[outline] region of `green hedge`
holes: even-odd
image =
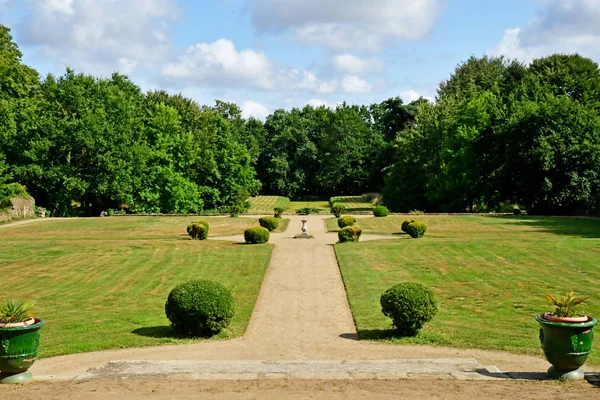
[[[356,226],[347,226],[343,228],[338,232],[338,238],[340,243],[349,242],[358,242],[363,230]]]
[[[373,213],[375,217],[385,217],[389,215],[389,210],[384,206],[380,206],[382,205],[378,206],[373,209]]]
[[[246,243],[253,244],[260,244],[268,242],[270,237],[270,233],[268,229],[260,226],[255,226],[244,231],[244,238]]]
[[[269,230],[269,231],[273,231],[278,228],[279,222],[279,220],[275,217],[270,216],[267,216],[259,218],[259,222],[260,226],[265,228]]]
[[[427,229],[427,228],[426,224],[420,221],[415,221],[408,224],[407,229],[407,233],[413,238],[418,238],[422,237],[425,233]]]
[[[345,216],[338,218],[337,223],[340,229],[348,226],[353,226],[356,221],[356,220],[354,217],[350,216]]]

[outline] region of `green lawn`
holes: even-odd
[[[337,196],[330,199],[330,204],[336,203],[340,204],[345,207],[347,213],[357,212],[372,211],[375,207],[372,202],[367,200],[365,196]]]
[[[429,229],[423,238],[416,240],[399,233],[401,224],[407,216],[390,216],[385,218],[373,218],[359,219],[357,223],[365,233],[384,233],[398,238],[373,242],[337,244],[335,248],[355,319],[361,337],[367,339],[384,339],[407,344],[429,344],[468,348],[496,349],[527,354],[540,354],[538,338],[538,326],[534,319],[535,314],[551,310],[545,299],[545,292],[560,294],[572,290],[591,297],[584,308],[585,313],[596,317],[600,317],[600,220],[542,217],[438,216],[416,216],[428,224]],[[379,299],[382,293],[394,284],[405,281],[422,283],[433,289],[439,301],[439,314],[414,338],[395,338],[391,329],[391,321],[382,314]],[[600,365],[600,354],[597,349],[590,357],[591,364]]]
[[[316,209],[321,213],[329,213],[330,209],[329,202],[327,201],[290,201],[290,211],[295,212],[298,210],[309,207]]]
[[[42,330],[41,357],[105,349],[156,345],[168,343],[186,343],[194,340],[175,338],[164,313],[164,304],[168,294],[175,285],[190,279],[206,278],[220,282],[232,290],[236,304],[236,313],[229,328],[222,332],[221,338],[241,336],[247,327],[274,246],[268,244],[249,246],[217,241],[191,241],[184,232],[190,217],[115,217],[82,219],[41,221],[31,224],[0,229],[0,274],[2,278],[1,297],[35,300],[37,315],[48,323]],[[240,234],[246,227],[258,224],[254,219],[206,217],[210,224],[210,236]]]
[[[263,214],[268,215],[274,215],[274,208],[279,207],[283,208],[284,210],[288,209],[290,201],[287,197],[275,196],[258,196],[248,199],[251,203],[251,207],[246,211],[246,214],[255,215]]]

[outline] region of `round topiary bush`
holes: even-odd
[[[389,215],[389,210],[384,206],[379,205],[374,208],[373,213],[375,217],[385,217]]]
[[[409,224],[416,221],[417,220],[406,220],[402,222],[401,226],[401,230],[406,233],[407,233],[407,229]]]
[[[208,223],[205,221],[196,221],[191,224],[187,226],[187,232],[189,236],[193,239],[204,240],[208,238]]]
[[[336,218],[340,218],[342,215],[342,214],[346,212],[345,206],[342,206],[344,205],[338,203],[334,203],[331,208],[331,212]]]
[[[380,300],[383,314],[391,318],[394,328],[403,336],[415,336],[425,323],[429,322],[437,313],[437,305],[435,296],[432,290],[425,286],[417,283],[406,282],[395,285],[383,293]]]
[[[350,216],[342,216],[344,217],[340,217],[337,222],[339,227],[342,228],[349,226],[353,226],[356,221],[356,219],[354,217]]]
[[[252,244],[260,244],[268,242],[270,237],[270,233],[268,229],[260,226],[255,226],[244,231],[244,238],[247,243]]]
[[[274,217],[277,218],[281,218],[282,213],[284,212],[284,208],[280,207],[275,207],[274,210]]]
[[[279,220],[277,218],[269,216],[267,216],[259,218],[259,222],[260,226],[265,228],[269,230],[270,231],[276,230],[279,224]]]
[[[426,224],[420,221],[415,221],[408,224],[406,233],[407,232],[412,238],[418,238],[422,237],[425,233],[427,229],[427,228]]]
[[[358,242],[361,235],[362,231],[359,227],[355,226],[347,226],[343,228],[338,232],[338,238],[340,243],[349,242]]]
[[[165,307],[165,313],[175,330],[181,335],[202,336],[213,335],[229,325],[235,309],[233,297],[231,291],[219,283],[206,280],[191,280],[175,287],[169,294]]]

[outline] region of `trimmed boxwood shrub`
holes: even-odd
[[[165,312],[176,332],[182,335],[201,336],[208,336],[217,333],[228,326],[235,312],[234,301],[231,291],[219,283],[206,280],[191,280],[175,287],[170,293],[165,305]]]
[[[270,237],[270,233],[268,229],[260,226],[256,226],[245,230],[244,233],[244,238],[247,243],[252,244],[260,244],[268,242]]]
[[[331,208],[331,212],[336,218],[340,218],[342,214],[344,214],[346,211],[346,207],[338,203],[334,203]]]
[[[358,242],[361,235],[362,231],[359,227],[355,226],[347,226],[343,228],[338,232],[338,238],[340,243],[349,242]]]
[[[280,207],[276,207],[275,209],[274,207],[274,217],[277,218],[281,218],[282,213],[284,212],[284,208]]]
[[[259,225],[271,231],[276,230],[279,224],[279,221],[276,217],[266,216],[264,217],[259,218]]]
[[[406,220],[402,222],[401,226],[401,230],[406,233],[407,233],[407,229],[409,224],[416,221],[417,220]]]
[[[417,283],[405,282],[396,285],[390,288],[382,294],[380,301],[383,314],[392,319],[393,327],[403,336],[415,336],[421,328],[435,316],[438,310],[435,296],[432,290],[425,286]]]
[[[354,217],[350,216],[342,216],[344,217],[340,217],[337,221],[339,228],[343,228],[349,226],[353,226],[356,221],[356,219]]]
[[[420,221],[415,221],[408,224],[407,229],[407,233],[413,238],[418,238],[422,237],[425,233],[427,229],[427,228],[426,224]]]
[[[193,239],[204,240],[208,238],[208,232],[209,230],[207,221],[196,221],[191,223],[191,224],[187,226],[187,232],[189,236]]]
[[[373,213],[375,217],[385,217],[389,215],[389,210],[384,206],[379,205],[374,208]]]

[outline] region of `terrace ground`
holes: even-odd
[[[37,375],[83,371],[88,367],[102,368],[109,360],[195,360],[374,360],[473,357],[484,365],[498,365],[503,371],[532,372],[539,378],[547,366],[538,353],[536,357],[516,355],[502,352],[425,346],[411,346],[357,341],[357,332],[353,322],[331,246],[336,240],[336,233],[326,233],[320,216],[309,216],[309,229],[318,239],[299,242],[290,238],[300,228],[295,216],[287,233],[273,235],[272,241],[280,252],[274,253],[246,335],[240,339],[225,341],[206,341],[189,345],[119,350],[51,358],[39,361],[31,370]],[[406,398],[457,398],[485,396],[491,398],[521,397],[525,399],[542,398],[578,398],[598,393],[593,383],[583,382],[565,385],[548,382],[448,381],[421,377],[421,381],[353,381],[343,380],[331,381],[295,380],[277,381],[206,381],[199,382],[155,381],[142,378],[131,381],[112,380],[73,382],[44,382],[21,388],[0,388],[0,397],[14,393],[25,398],[42,395],[47,398],[77,397],[82,394],[104,396],[110,393],[111,398],[173,397],[190,395],[199,389],[220,398],[272,398],[277,397],[316,398],[375,396],[386,398],[397,397],[400,390]],[[383,243],[406,246],[409,241],[395,240],[360,243],[366,246],[377,246]],[[374,227],[371,231],[388,234],[369,238],[391,238],[396,229]],[[362,225],[371,223],[395,225],[392,220],[371,218],[358,221]],[[242,240],[239,234],[225,239],[235,242]],[[337,246],[337,253],[345,246],[350,250],[354,245]],[[429,235],[436,236],[433,221]]]

